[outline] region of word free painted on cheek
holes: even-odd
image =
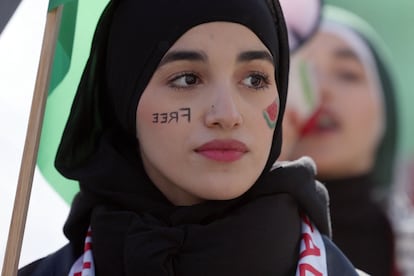
[[[185,120],[188,122],[192,121],[191,120],[191,112],[190,108],[186,107],[187,108],[181,108],[177,111],[168,112],[156,113],[151,114],[153,118],[152,122],[155,123],[164,124],[168,124],[172,122],[178,123],[181,120]]]

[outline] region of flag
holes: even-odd
[[[76,182],[67,179],[61,176],[56,170],[54,166],[54,160],[59,142],[63,131],[66,120],[69,114],[71,104],[85,64],[88,57],[92,38],[95,27],[100,14],[108,1],[109,0],[80,1],[68,0],[51,0],[49,6],[49,11],[60,4],[64,4],[61,26],[54,61],[50,88],[46,108],[38,156],[37,164],[42,174],[51,185],[67,203],[70,203],[74,195],[78,190],[78,186]]]
[[[60,4],[64,5],[60,32],[57,44],[44,120],[36,170],[34,177],[19,267],[54,251],[67,242],[62,232],[62,228],[69,211],[69,204],[78,188],[77,183],[63,178],[54,168],[54,157],[80,76],[87,59],[94,29],[99,16],[108,0],[81,1],[67,0],[21,0],[19,7],[0,36],[0,173],[1,180],[0,189],[0,220],[0,260],[3,260],[9,226],[16,189],[28,119],[36,75],[47,9],[52,10]],[[0,270],[4,264],[0,261]],[[4,14],[2,8],[0,14]]]
[[[30,232],[26,232],[23,243],[20,266],[54,251],[67,242],[62,233],[62,228],[69,211],[69,207],[74,195],[79,189],[77,182],[65,178],[58,173],[54,166],[54,161],[57,149],[83,69],[88,57],[93,34],[99,17],[108,0],[81,1],[75,0],[50,0],[48,9],[51,10],[62,4],[64,5],[60,30],[56,48],[49,90],[49,95],[47,100],[37,161],[38,179],[43,180],[49,187],[36,187],[37,183],[33,182],[32,194],[26,229],[34,229]],[[56,194],[46,199],[51,202],[43,204],[45,200],[44,191],[51,188]],[[46,224],[39,226],[39,221],[54,223],[53,229]],[[54,231],[46,236],[41,232]],[[41,248],[44,253],[39,253],[39,248]],[[54,236],[54,240],[50,241],[52,235]]]
[[[19,5],[21,1],[22,0],[10,0],[8,1],[1,1],[0,4],[0,34],[1,34],[3,30],[14,13],[16,9]]]
[[[60,5],[64,5],[60,26],[59,37],[56,45],[54,61],[53,65],[53,69],[49,90],[51,93],[61,81],[68,71],[70,63],[73,47],[74,35],[76,24],[78,0],[50,0],[48,10],[50,11],[56,8]]]
[[[48,243],[48,253],[54,252],[50,247],[58,248],[68,241],[63,238],[62,228],[69,211],[69,207],[74,195],[79,189],[77,182],[65,178],[58,173],[54,166],[55,155],[70,109],[83,69],[88,57],[94,30],[99,17],[108,0],[81,1],[75,0],[50,0],[48,10],[50,11],[63,3],[63,10],[59,35],[56,48],[49,90],[49,95],[47,100],[37,161],[38,177],[50,186],[40,189],[34,186],[38,183],[33,183],[32,195],[27,224],[27,229],[33,229],[32,233],[26,233],[24,238],[22,251],[21,266],[42,256],[37,248],[42,248],[43,253]],[[39,203],[36,209],[35,204],[45,200],[42,192],[49,188],[55,192],[53,198],[56,202],[47,204],[48,209],[60,209],[49,211]],[[50,233],[47,238],[39,232],[50,231],[47,225],[39,226],[38,221],[51,221],[51,217],[55,225],[53,231],[55,240],[50,242]],[[55,204],[62,204],[59,208]]]
[[[15,196],[29,115],[38,66],[42,40],[44,30],[48,0],[22,0],[0,35],[0,160],[0,229],[0,259],[3,260]],[[50,197],[46,191],[45,196]]]

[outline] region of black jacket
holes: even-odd
[[[20,269],[17,276],[59,276],[68,275],[71,267],[78,257],[74,254],[74,250],[71,244],[68,244],[54,253],[46,257],[36,261]],[[325,244],[327,260],[328,276],[353,276],[358,274],[351,263],[333,243],[330,239],[325,236],[322,236]]]

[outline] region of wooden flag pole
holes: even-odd
[[[12,276],[17,274],[23,237],[26,220],[37,157],[47,95],[56,43],[59,31],[61,17],[63,6],[60,6],[48,12],[46,22],[42,47],[32,102],[22,159],[11,221],[3,265],[2,276]]]

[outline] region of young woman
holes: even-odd
[[[391,184],[397,140],[396,111],[393,86],[386,57],[381,42],[367,25],[358,18],[342,10],[332,7],[325,7],[320,28],[308,44],[295,53],[293,64],[301,73],[296,74],[307,85],[308,93],[313,94],[313,100],[316,111],[306,123],[297,123],[300,127],[298,140],[289,154],[285,151],[284,155],[292,159],[305,155],[310,156],[316,163],[318,170],[317,179],[323,182],[329,190],[334,241],[346,254],[355,265],[371,275],[396,275],[394,263],[394,238],[389,220],[378,199],[381,191],[383,194]],[[287,108],[292,112],[293,103]],[[287,133],[293,134],[291,128]]]
[[[97,28],[90,56],[77,92],[56,159],[56,166],[63,175],[79,181],[81,190],[74,200],[64,231],[70,242],[64,248],[22,269],[19,275],[142,275],[296,275],[304,275],[308,272],[317,275],[358,275],[352,265],[328,239],[330,231],[326,192],[314,179],[314,164],[306,158],[292,163],[273,166],[279,154],[281,145],[281,126],[287,91],[289,50],[284,19],[278,2],[262,0],[228,0],[182,1],[160,0],[147,1],[125,0],[111,2],[103,14]]]

